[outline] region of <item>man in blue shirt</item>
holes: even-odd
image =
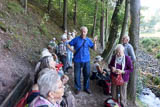
[[[90,72],[90,55],[89,48],[91,48],[95,50],[96,50],[96,45],[97,37],[94,38],[94,44],[87,36],[88,31],[87,27],[84,27],[84,26],[80,28],[81,32],[81,35],[76,37],[70,41],[68,46],[70,49],[70,46],[74,46],[74,52],[73,50],[74,56],[74,60],[73,58],[74,64],[74,77],[76,92],[75,90],[76,95],[77,93],[78,95],[81,89],[81,82],[80,78],[81,74],[81,68],[83,68],[82,71],[83,69],[84,83],[84,91],[89,94],[91,93],[89,89],[90,88],[89,86],[90,78],[89,80]]]

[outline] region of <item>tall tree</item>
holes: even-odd
[[[74,24],[76,27],[77,19],[77,0],[74,0],[74,17],[73,15]]]
[[[120,36],[119,43],[121,43],[121,40],[122,38],[125,34],[126,28],[128,24],[128,20],[129,12],[129,4],[130,0],[126,0],[125,3],[125,12],[123,22],[122,28]]]
[[[61,0],[59,0],[59,9],[61,12]]]
[[[24,8],[25,9],[25,13],[27,13],[27,6],[28,0],[20,0],[20,2]]]
[[[108,2],[110,1],[107,0],[106,3],[106,16],[105,20],[106,18],[105,29],[105,44],[108,40],[108,14],[109,16],[108,11]]]
[[[67,0],[63,0],[63,5],[64,3],[63,8],[63,29],[66,30],[67,30]]]
[[[118,29],[120,24],[119,19],[119,15],[118,14],[121,8],[121,6],[123,2],[123,0],[119,0],[116,2],[116,6],[114,12],[112,16],[110,28],[110,32],[108,42],[107,41],[106,46],[104,52],[103,51],[102,55],[107,62],[109,63],[113,50],[116,43],[116,41],[118,37],[117,32],[118,34]]]
[[[105,24],[105,19],[104,21],[105,17],[105,13],[104,8],[105,8],[104,4],[104,0],[101,0],[102,8],[101,7],[102,10],[100,24],[100,41],[102,49],[104,49],[104,38],[105,38],[104,34]]]
[[[48,6],[47,7],[48,13],[50,13],[51,7],[51,1],[53,0],[48,0]]]
[[[135,53],[137,56],[137,51],[139,44],[139,36],[140,20],[140,0],[131,0],[130,3],[130,9],[131,21],[129,31],[130,38],[132,46],[134,47]],[[134,70],[130,75],[130,81],[128,85],[128,100],[132,101],[129,103],[135,104],[136,96],[136,87],[137,73],[136,62],[134,62]]]
[[[95,34],[96,23],[98,10],[98,0],[96,0],[95,4],[95,8],[94,19],[93,24],[92,33],[91,34],[93,38]]]

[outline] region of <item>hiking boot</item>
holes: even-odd
[[[75,90],[75,94],[78,95],[80,92],[80,90]]]
[[[91,94],[91,91],[88,89],[83,91],[87,93],[87,94]]]

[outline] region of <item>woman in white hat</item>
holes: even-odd
[[[100,64],[103,59],[99,54],[98,56],[96,56],[94,63],[94,69],[92,73],[91,80],[97,79],[97,73],[105,74],[107,72],[104,72],[102,66],[101,68],[101,64]]]

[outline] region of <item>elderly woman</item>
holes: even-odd
[[[62,97],[64,93],[64,86],[61,80],[60,79],[60,78],[56,72],[57,71],[54,71],[50,69],[44,69],[47,71],[41,75],[40,76],[37,81],[40,92],[40,96],[38,96],[33,100],[29,106],[30,107],[60,107],[59,103],[62,99]]]
[[[35,83],[37,83],[38,76],[42,69],[47,68],[51,69],[56,70],[56,63],[53,58],[52,56],[47,56],[43,57],[41,60],[40,58],[39,65],[36,66],[36,72],[35,79]],[[69,78],[65,75],[64,74],[62,70],[58,70],[60,71],[55,71],[57,72],[55,73],[59,72],[58,73],[62,80],[64,84],[68,81]]]
[[[122,77],[124,81],[124,84],[120,86],[115,85],[115,83],[114,85],[112,80],[111,91],[111,93],[113,98],[118,100],[118,91],[117,93],[118,87],[120,87],[120,93],[119,91],[120,95],[121,103],[124,107],[126,107],[126,103],[127,86],[129,78],[130,71],[131,72],[133,71],[133,67],[132,62],[129,56],[126,56],[124,53],[124,49],[123,45],[119,44],[116,47],[115,51],[116,55],[113,56],[109,65],[109,67],[111,70],[111,79],[113,79],[113,77],[117,77],[119,75],[117,74],[122,74]]]

